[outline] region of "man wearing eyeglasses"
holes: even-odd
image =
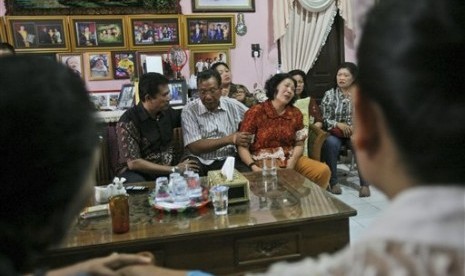
[[[185,106],[182,112],[182,125],[184,144],[186,148],[188,158],[198,161],[200,169],[199,171],[200,175],[205,176],[209,170],[219,170],[223,166],[225,159],[229,156],[236,157],[237,153],[236,146],[244,146],[248,147],[252,140],[252,135],[245,132],[238,132],[239,125],[243,118],[247,108],[236,100],[226,97],[222,97],[220,88],[221,80],[219,73],[214,70],[207,70],[200,73],[197,77],[197,85],[199,94],[199,98],[191,102]],[[236,158],[235,164],[235,168],[240,171],[249,171],[250,169],[238,158]]]

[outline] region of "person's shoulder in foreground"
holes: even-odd
[[[40,268],[43,264],[34,264],[35,259],[51,246],[59,243],[66,233],[69,226],[93,193],[93,173],[96,162],[98,141],[94,110],[82,79],[62,64],[42,58],[25,56],[0,57],[0,119],[3,130],[0,136],[1,169],[0,182],[4,184],[0,198],[0,275],[15,275],[35,267]],[[114,254],[107,257],[94,259],[61,269],[53,271],[54,275],[75,275],[79,273],[97,274],[108,274],[117,269],[129,264],[148,264],[151,260],[141,256],[121,254]],[[28,80],[24,82],[24,76],[28,76]]]

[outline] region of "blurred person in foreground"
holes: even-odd
[[[76,217],[93,193],[94,181],[93,177],[97,160],[97,134],[92,105],[82,79],[63,65],[46,59],[27,56],[9,56],[0,58],[0,114],[2,129],[0,136],[0,154],[2,155],[0,181],[3,187],[0,197],[0,275],[17,275],[31,267],[37,267],[36,275],[114,275],[115,270],[129,264],[147,264],[151,259],[135,255],[117,254],[76,264],[62,269],[46,272],[40,269],[43,264],[33,262],[50,247],[59,243]],[[23,81],[26,74],[29,81]]]
[[[14,47],[10,44],[5,42],[1,42],[3,43],[0,43],[0,56],[13,55],[15,55],[15,51]]]
[[[465,30],[465,2],[461,0],[438,1],[434,0],[382,0],[367,17],[358,52],[359,74],[359,89],[354,91],[355,129],[352,139],[357,151],[358,164],[367,180],[386,194],[393,202],[371,226],[360,239],[333,255],[324,254],[317,259],[307,258],[299,262],[274,264],[265,275],[465,275],[465,149],[464,144],[465,126],[460,118],[465,118],[464,68]],[[138,266],[126,270],[146,269],[159,270],[159,268]],[[186,275],[180,271],[178,275]]]

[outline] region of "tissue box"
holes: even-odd
[[[228,197],[229,203],[233,203],[244,202],[249,201],[249,182],[240,172],[235,169],[233,176],[233,180],[229,181],[222,175],[220,170],[208,171],[208,183],[209,187],[217,185],[224,185],[229,187],[228,193]]]
[[[109,215],[109,205],[107,204],[100,204],[102,205],[98,205],[87,207],[80,213],[81,218],[85,219]]]

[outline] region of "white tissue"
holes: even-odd
[[[113,180],[114,190],[112,191],[112,195],[125,194],[126,194],[126,191],[123,185],[123,183],[127,180],[123,177],[121,178],[115,177]],[[112,185],[111,183],[109,186]]]
[[[235,158],[233,157],[227,157],[223,166],[221,170],[221,174],[225,177],[227,181],[232,181],[233,179],[234,170],[235,162]]]
[[[105,187],[95,187],[95,198],[98,204],[99,203],[106,203],[110,197],[121,194],[127,194],[127,193],[123,185],[123,183],[127,180],[124,178],[120,178],[116,177],[113,179],[113,183],[111,183]]]

